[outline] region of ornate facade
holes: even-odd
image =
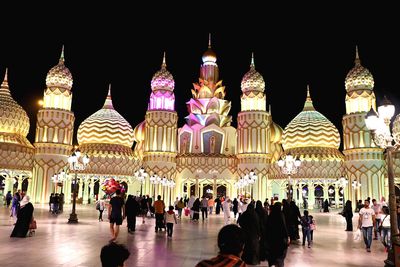
[[[96,194],[100,194],[99,185],[104,179],[112,177],[124,183],[130,194],[137,194],[141,191],[151,196],[161,194],[166,198],[188,195],[201,196],[207,194],[233,196],[240,194],[251,195],[258,200],[276,195],[280,198],[285,198],[289,184],[293,185],[293,198],[302,204],[307,199],[309,206],[318,206],[324,198],[341,204],[344,199],[362,199],[368,196],[379,198],[387,195],[385,175],[386,169],[383,150],[375,146],[365,124],[364,117],[371,107],[376,109],[373,75],[363,67],[357,53],[354,67],[345,78],[346,98],[346,113],[343,117],[343,153],[339,151],[340,139],[339,131],[326,117],[315,109],[308,88],[304,109],[283,129],[272,120],[271,108],[266,107],[265,81],[257,70],[252,56],[249,70],[244,76],[241,83],[241,110],[237,117],[237,129],[232,127],[231,102],[225,99],[226,89],[219,77],[219,68],[216,55],[209,42],[208,50],[203,54],[198,83],[193,83],[192,98],[187,102],[188,112],[185,124],[178,129],[178,115],[175,109],[174,78],[167,68],[165,54],[159,71],[155,73],[150,83],[151,89],[147,111],[143,121],[134,128],[113,108],[110,89],[103,107],[81,123],[77,135],[80,150],[91,158],[89,166],[78,174],[79,196],[84,204]],[[43,108],[38,112],[35,142],[33,147],[26,138],[29,127],[29,119],[24,111],[11,97],[6,74],[0,90],[0,175],[5,181],[5,191],[14,188],[27,189],[34,202],[47,202],[50,193],[57,189],[49,177],[67,167],[67,158],[71,154],[74,124],[74,114],[71,110],[73,78],[66,65],[62,51],[58,64],[47,73]],[[279,157],[289,154],[299,157],[302,162],[298,172],[290,177],[283,175],[277,164]],[[235,186],[240,177],[244,177],[252,171],[258,176],[253,184],[240,189]],[[177,183],[174,188],[166,191],[151,176],[172,179]],[[135,172],[142,166],[149,175],[142,184],[135,179]],[[400,177],[400,153],[395,153],[394,157],[396,177]],[[70,192],[72,184],[70,179],[63,183],[64,192]],[[339,184],[338,179],[343,176],[348,177],[349,183],[345,186]],[[353,181],[362,185],[358,188],[352,188]],[[69,202],[71,195],[66,193],[66,201]]]

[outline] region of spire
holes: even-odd
[[[269,113],[271,117],[272,115],[272,113],[271,104],[269,104]]]
[[[3,81],[1,85],[2,87],[5,86],[3,87],[8,87],[8,68],[6,68],[5,71],[4,77]]]
[[[211,48],[211,33],[209,33],[209,39],[208,44],[208,48]]]
[[[251,68],[255,68],[254,57],[254,52],[252,52],[251,59],[251,65],[250,66]]]
[[[162,68],[166,68],[167,64],[166,66],[166,53],[164,50],[163,57],[163,61],[161,66]]]
[[[307,85],[307,95],[303,110],[304,111],[310,111],[315,110],[313,106],[312,100],[310,94],[309,85]]]
[[[104,109],[114,109],[113,107],[111,95],[111,84],[109,84],[109,87],[108,94],[105,101],[103,108]]]
[[[64,44],[62,47],[61,55],[60,56],[59,63],[64,63],[65,59],[64,58]]]
[[[361,62],[359,56],[358,50],[358,46],[356,44],[356,49],[355,64],[357,65],[361,64]]]

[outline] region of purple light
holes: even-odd
[[[159,91],[154,91],[151,93],[149,105],[149,110],[174,110],[174,107],[175,97],[173,93],[169,91],[163,91],[165,92]]]

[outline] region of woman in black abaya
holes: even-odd
[[[26,195],[20,203],[20,209],[17,216],[17,221],[13,230],[10,237],[26,237],[28,232],[30,223],[32,219],[34,209],[33,205],[29,202],[30,200],[29,196]]]

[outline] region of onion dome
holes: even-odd
[[[263,78],[261,74],[255,70],[254,58],[254,54],[252,52],[252,55],[250,69],[244,76],[241,83],[241,90],[244,92],[253,91],[264,92],[265,88],[265,83]]]
[[[25,111],[12,97],[9,88],[8,83],[7,70],[6,68],[5,76],[0,88],[0,132],[7,133],[17,134],[26,137],[29,131],[30,124],[29,119]]]
[[[174,79],[172,75],[166,68],[166,60],[165,53],[164,51],[163,61],[161,67],[161,69],[155,73],[151,81],[151,87],[153,91],[156,90],[166,90],[173,91],[174,89],[175,84]]]
[[[71,74],[69,70],[64,64],[64,46],[63,46],[59,62],[57,65],[50,69],[47,75],[46,79],[46,83],[47,87],[57,87],[69,90],[71,90],[73,82],[73,79]]]
[[[336,127],[323,115],[314,109],[308,87],[307,89],[307,98],[302,112],[301,112],[285,127],[283,134],[283,140],[282,145],[285,150],[300,147],[322,147],[338,149],[340,144],[340,136]]]
[[[280,143],[282,139],[283,131],[283,129],[276,123],[272,121],[271,125],[270,126],[270,142],[275,143]]]
[[[133,131],[134,135],[134,141],[139,142],[144,141],[145,137],[145,130],[146,122],[145,120],[143,121],[135,127]]]
[[[217,60],[216,54],[215,53],[211,48],[211,34],[209,34],[209,40],[208,47],[207,51],[203,54],[202,59],[203,63],[208,63],[215,64]]]
[[[355,65],[349,72],[345,80],[345,87],[348,92],[356,90],[373,90],[374,84],[374,79],[372,75],[367,68],[363,67],[359,58],[358,49],[356,45],[356,52]]]
[[[111,84],[107,96],[104,107],[83,121],[79,127],[77,136],[79,145],[88,144],[105,144],[120,145],[128,147],[132,147],[134,139],[133,130],[131,126],[114,108],[112,104],[111,93]]]

